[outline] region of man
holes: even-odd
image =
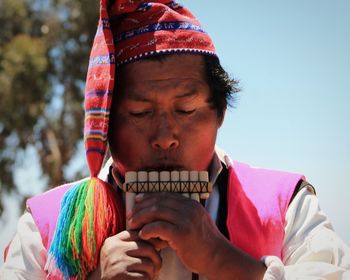
[[[350,250],[334,233],[328,220],[320,210],[312,188],[301,175],[253,168],[233,161],[215,146],[217,132],[223,121],[227,104],[235,89],[235,82],[230,80],[220,65],[210,39],[190,12],[174,2],[114,1],[109,5],[102,0],[100,23],[92,51],[86,88],[85,142],[91,178],[58,188],[29,200],[27,204],[30,212],[24,214],[19,222],[18,231],[9,248],[5,264],[0,275],[7,279],[44,279],[48,276],[54,279],[70,278],[75,279],[327,279],[350,279]],[[124,194],[120,188],[127,171],[178,170],[208,170],[214,189],[208,201],[200,203],[175,193],[137,194],[133,210],[124,213]],[[180,261],[175,267],[165,261],[164,251],[171,249]],[[100,171],[108,142],[112,158]]]

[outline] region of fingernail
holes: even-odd
[[[144,193],[140,193],[136,195],[135,200],[135,201],[139,202],[137,201],[141,201],[144,196]]]
[[[132,223],[132,219],[130,219],[126,221],[127,225],[127,227],[130,227]]]

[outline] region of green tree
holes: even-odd
[[[98,1],[86,0],[15,0],[1,0],[0,6],[0,123],[0,194],[3,198],[8,192],[18,192],[14,177],[14,171],[20,164],[20,156],[29,146],[35,148],[39,156],[42,175],[48,178],[48,187],[60,184],[67,180],[63,171],[73,157],[77,145],[82,138],[83,124],[83,94],[89,54],[91,45],[96,29],[98,17]],[[87,170],[80,170],[76,176],[86,174]],[[0,215],[4,209],[0,199]]]

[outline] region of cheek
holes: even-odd
[[[112,155],[113,159],[121,164],[124,168],[128,170],[136,168],[138,160],[142,157],[142,151],[146,150],[147,142],[147,137],[145,131],[141,131],[137,128],[125,118],[120,116],[113,126],[112,130],[110,143]]]
[[[205,111],[195,117],[191,123],[186,126],[184,126],[182,138],[182,144],[185,151],[185,155],[184,155],[193,167],[198,170],[202,170],[207,169],[208,165],[209,165],[213,155],[216,139],[218,127],[218,122],[217,117],[215,112],[209,111]]]

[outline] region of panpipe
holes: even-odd
[[[135,197],[138,193],[171,192],[175,192],[192,199],[199,201],[204,199],[208,199],[212,189],[212,185],[209,181],[208,171],[191,171],[184,170],[180,171],[152,171],[148,172],[144,171],[130,171],[125,173],[125,182],[122,187],[125,194],[125,200],[126,214],[134,207]],[[194,279],[192,273],[186,270],[184,266],[171,248],[166,248],[161,250],[162,264],[162,268],[159,276],[155,279],[165,279],[169,280],[186,279]]]
[[[133,208],[136,194],[140,193],[159,192],[172,192],[181,193],[182,195],[200,202],[200,199],[208,199],[213,187],[209,181],[208,171],[188,171],[184,170],[182,171],[149,171],[151,172],[141,171],[136,172],[132,171],[126,172],[125,177],[125,182],[123,185],[123,191],[126,192],[126,214]]]

